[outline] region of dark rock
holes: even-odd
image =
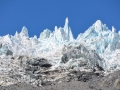
[[[79,72],[77,73],[78,81],[81,81],[85,82],[92,78],[93,72]]]
[[[100,66],[97,64],[96,65],[98,69],[98,70],[103,71],[105,70]]]
[[[40,84],[43,86],[51,85],[53,83],[50,81],[44,81]]]
[[[45,67],[48,68],[52,66],[51,64],[44,64],[42,65],[41,66],[41,67]]]
[[[35,72],[35,71],[39,70],[38,66],[28,66],[28,64],[25,68],[26,71],[31,71]]]
[[[77,74],[78,71],[74,71],[76,70],[70,72],[73,74]]]
[[[38,59],[36,58],[32,58],[34,59],[27,60],[26,64],[34,66],[46,67],[47,68],[51,67],[53,65],[49,64],[49,63],[46,59],[42,58]]]
[[[14,57],[11,57],[11,59],[14,59]]]

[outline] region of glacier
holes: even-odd
[[[84,65],[88,65],[88,68],[90,68],[94,69],[98,66],[102,68],[103,70],[107,72],[116,70],[120,69],[120,59],[119,61],[120,55],[120,31],[116,32],[116,30],[113,25],[112,28],[112,30],[109,30],[108,27],[99,20],[98,20],[83,33],[80,33],[76,39],[73,36],[71,28],[69,27],[69,23],[68,18],[66,18],[64,28],[55,26],[55,29],[52,31],[48,29],[43,30],[43,32],[41,32],[39,37],[38,38],[35,34],[34,37],[29,37],[28,31],[26,27],[24,25],[23,27],[20,33],[19,33],[16,31],[15,35],[10,35],[0,36],[0,58],[3,59],[4,59],[9,56],[15,57],[16,56],[22,56],[37,57],[46,58],[52,65],[53,70],[56,67],[72,67],[80,69],[84,69],[83,68]]]

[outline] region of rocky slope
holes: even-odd
[[[88,72],[90,73],[82,72],[77,72],[75,71],[70,73],[73,74],[73,75],[69,76],[70,78],[67,77],[63,79],[60,79],[64,81],[62,81],[58,83],[49,82],[43,83],[45,84],[41,87],[36,87],[29,84],[23,83],[18,83],[13,85],[5,86],[0,86],[0,90],[62,90],[60,89],[65,90],[120,90],[120,71],[117,71],[108,75],[104,77],[103,76],[98,74],[99,73],[94,73],[90,72],[92,73]],[[76,78],[72,76],[76,74]]]

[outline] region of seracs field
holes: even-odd
[[[1,60],[4,60],[12,58],[12,57],[23,56],[35,58],[44,58],[52,65],[51,68],[51,69],[55,69],[57,67],[63,67],[67,68],[70,67],[75,68],[80,70],[84,70],[86,66],[87,68],[86,70],[92,69],[96,69],[97,70],[99,68],[103,69],[105,72],[109,72],[114,71],[120,69],[120,32],[119,30],[118,34],[113,26],[111,31],[110,29],[109,31],[108,27],[99,20],[98,20],[83,33],[80,33],[76,39],[73,36],[72,31],[68,24],[69,23],[68,18],[66,18],[64,28],[55,26],[55,28],[53,32],[48,29],[46,29],[41,33],[39,38],[38,39],[36,35],[33,37],[29,37],[27,28],[25,26],[23,27],[21,32],[19,34],[16,30],[16,32],[14,36],[10,35],[0,36],[0,54]],[[24,64],[26,61],[27,60],[24,60]],[[1,69],[2,71],[2,67],[0,67]],[[0,73],[2,72],[1,70]]]

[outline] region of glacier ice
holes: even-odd
[[[20,31],[20,36],[23,37],[30,37],[28,35],[28,31],[26,27],[24,25],[21,32]]]
[[[105,71],[109,71],[113,70],[120,69],[120,62],[119,58],[120,52],[120,31],[117,33],[115,28],[112,25],[112,30],[109,30],[108,27],[99,20],[98,20],[83,33],[80,33],[77,38],[78,39],[74,39],[71,28],[69,27],[69,23],[68,18],[66,18],[64,28],[55,26],[55,29],[52,31],[48,29],[46,29],[42,32],[40,33],[40,37],[37,38],[36,34],[34,37],[29,37],[27,28],[24,25],[21,32],[19,34],[16,30],[16,32],[14,36],[10,35],[0,36],[0,55],[1,59],[3,57],[2,54],[7,52],[7,50],[8,50],[12,51],[13,55],[12,53],[13,56],[21,55],[33,57],[44,57],[50,61],[53,65],[54,67],[59,66],[75,66],[80,67],[79,65],[83,64],[83,62],[87,62],[92,69],[95,65],[98,65],[104,69]],[[63,62],[65,63],[60,63]]]

